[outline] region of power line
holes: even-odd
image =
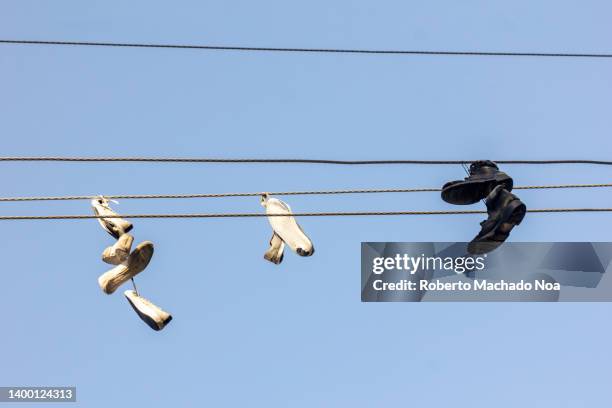
[[[315,195],[363,194],[390,193],[408,193],[431,192],[440,192],[441,188],[411,188],[407,189],[368,189],[301,191],[291,191],[265,192],[267,194],[274,196]],[[247,197],[252,197],[261,196],[264,192],[238,192],[236,193],[219,193],[197,194],[163,194],[141,195],[103,195],[108,199],[181,199],[204,198]],[[49,196],[27,197],[0,197],[0,202],[48,201],[86,200],[95,198],[101,195],[74,195],[72,196]],[[578,184],[515,186],[513,190],[555,189],[586,188],[605,188],[612,187],[612,183],[608,184]]]
[[[108,199],[180,199],[203,198],[247,197],[257,197],[263,195],[264,192],[239,192],[237,193],[221,193],[199,194],[165,194],[143,195],[102,195]],[[416,188],[414,189],[381,189],[347,190],[306,191],[265,192],[267,194],[275,196],[304,195],[321,195],[344,194],[390,193],[432,192],[437,192],[441,190],[433,188],[424,188],[420,189]],[[101,195],[87,196],[83,195],[81,196],[60,196],[38,197],[0,197],[0,202],[23,201],[31,201],[78,200],[93,199]]]
[[[0,162],[133,162],[172,163],[215,163],[238,164],[271,163],[300,164],[323,164],[346,165],[373,165],[396,164],[431,165],[453,165],[468,164],[478,160],[337,160],[327,159],[261,158],[191,158],[169,157],[59,157],[37,156],[13,156],[9,157],[0,157]],[[579,164],[612,165],[612,161],[576,159],[567,160],[493,160],[499,164],[539,164],[543,165],[554,164]]]
[[[441,211],[401,211],[373,212],[369,211],[347,212],[312,212],[285,214],[245,213],[204,213],[182,214],[139,214],[106,216],[86,215],[52,215],[32,216],[28,215],[24,216],[0,216],[0,221],[15,220],[69,220],[92,219],[121,218],[131,219],[142,218],[211,218],[244,218],[267,217],[284,217],[288,216],[303,217],[357,216],[388,216],[411,215],[457,215],[480,214],[486,214],[487,212],[483,210],[457,210],[449,211],[443,210]],[[563,213],[586,212],[612,212],[612,208],[553,208],[549,209],[532,209],[526,211],[532,213]]]
[[[513,190],[520,190],[541,189],[549,189],[584,188],[601,188],[612,187],[612,184],[567,184],[565,185],[546,185],[524,186],[517,186],[513,187]]]
[[[612,58],[612,53],[569,53],[547,52],[517,52],[495,51],[461,51],[439,50],[393,50],[371,49],[352,49],[320,48],[268,47],[228,46],[206,45],[171,44],[139,43],[89,42],[81,41],[53,41],[31,40],[0,40],[3,44],[26,45],[65,46],[110,47],[176,49],[219,51],[261,52],[306,53],[362,54],[405,55],[459,56],[502,57],[556,57],[589,58]]]

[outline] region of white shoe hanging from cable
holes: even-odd
[[[111,235],[117,239],[116,243],[103,250],[102,261],[116,266],[99,277],[97,282],[105,294],[113,294],[118,287],[130,279],[134,285],[134,290],[128,290],[123,293],[141,320],[154,330],[158,331],[164,328],[172,319],[171,315],[138,294],[134,280],[135,276],[147,267],[154,253],[153,243],[149,241],[142,242],[130,253],[134,237],[126,232],[132,230],[133,226],[129,221],[121,218],[98,218],[100,225]],[[91,201],[95,216],[117,216],[118,214],[111,209],[109,205],[110,200],[100,196]]]
[[[129,257],[134,239],[132,235],[126,233],[121,235],[114,245],[108,247],[103,251],[102,256],[103,261],[109,264],[117,265],[122,263]]]
[[[270,247],[264,256],[264,258],[277,264],[282,262],[284,245],[285,244],[300,256],[311,256],[314,252],[314,247],[311,241],[303,231],[293,216],[288,215],[286,216],[269,216],[268,219],[274,233],[270,242]],[[292,214],[291,209],[287,204],[280,200],[275,198],[270,198],[268,194],[264,193],[261,197],[261,204],[266,210],[266,214]]]
[[[264,253],[264,259],[265,259],[275,264],[279,264],[282,262],[284,255],[284,250],[285,244],[281,238],[274,232],[269,242],[270,248]]]
[[[140,295],[134,290],[125,290],[124,295],[134,310],[145,323],[154,330],[158,331],[164,328],[172,319],[171,315]]]
[[[98,218],[98,221],[102,227],[111,235],[115,238],[118,239],[124,234],[130,231],[133,227],[132,223],[124,219],[118,218]],[[118,216],[118,214],[111,209],[109,205],[109,200],[102,196],[96,198],[91,200],[91,205],[96,216]]]
[[[127,260],[108,271],[99,277],[98,280],[99,285],[105,294],[111,294],[120,286],[145,269],[149,263],[153,255],[154,249],[153,243],[149,241],[144,241],[138,245],[134,251],[129,256]]]

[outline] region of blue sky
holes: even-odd
[[[318,250],[310,259],[288,253],[279,267],[262,260],[271,232],[266,220],[134,220],[136,241],[151,240],[157,245],[154,259],[137,280],[141,293],[171,312],[175,318],[163,332],[153,332],[137,318],[121,294],[103,295],[96,278],[109,268],[99,260],[101,251],[113,241],[94,221],[3,222],[1,244],[3,258],[0,306],[4,312],[0,385],[76,385],[80,406],[190,406],[367,407],[414,404],[469,407],[608,407],[611,402],[609,369],[611,362],[610,304],[360,304],[360,241],[467,241],[479,231],[480,215],[447,217],[313,218],[300,220]],[[22,46],[0,45],[0,135],[3,155],[280,157],[460,159],[483,158],[499,159],[610,158],[612,61],[598,59],[465,58],[355,55],[318,55]],[[245,1],[199,2],[39,1],[22,0],[0,2],[0,38],[302,47],[590,52],[610,52],[609,1],[421,2],[389,1]],[[352,167],[299,166],[3,163],[0,195],[142,194],[315,189],[433,187],[464,176],[461,166],[420,167],[408,166]],[[612,218],[605,214],[529,214],[510,237],[517,241],[611,241]],[[435,194],[373,196],[293,197],[285,199],[295,211],[452,209]],[[592,166],[506,166],[517,184],[611,182],[612,169]],[[257,198],[184,201],[123,200],[117,208],[124,213],[171,212],[262,211]],[[529,208],[610,206],[612,191],[531,191],[519,193]],[[89,214],[89,202],[1,204],[1,214]]]

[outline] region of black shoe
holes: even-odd
[[[481,232],[468,244],[468,252],[471,254],[483,254],[492,251],[501,245],[508,237],[513,228],[521,223],[526,213],[526,206],[518,197],[504,189],[502,185],[498,185],[487,198],[486,202],[488,217],[486,221],[481,222]]]
[[[473,204],[487,197],[496,186],[501,185],[508,191],[511,191],[513,187],[513,179],[505,173],[500,171],[497,165],[491,161],[486,160],[474,162],[470,165],[469,176],[463,180],[453,181],[445,184],[442,189],[442,199],[447,202],[453,204],[462,205]]]

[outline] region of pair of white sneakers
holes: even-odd
[[[267,194],[262,194],[261,205],[265,207],[269,222],[273,230],[273,234],[269,243],[270,247],[264,254],[265,259],[276,264],[280,264],[283,260],[285,243],[298,255],[306,257],[314,254],[314,247],[311,241],[306,235],[293,216],[289,205],[278,199],[274,198],[270,198]],[[281,214],[284,216],[269,216],[272,214]]]
[[[133,226],[129,221],[122,219],[110,208],[109,201],[102,196],[92,200],[91,204],[96,216],[109,216],[118,218],[98,218],[100,225],[112,236],[117,239],[115,244],[105,249],[102,254],[102,261],[116,266],[99,277],[98,282],[104,293],[111,294],[119,287],[145,269],[149,263],[154,253],[154,244],[149,241],[141,242],[132,252],[131,249],[134,239],[128,232],[132,230]],[[142,320],[153,329],[157,331],[162,329],[172,320],[172,316],[148,300],[142,297],[134,290],[126,290],[124,295],[130,304]]]

